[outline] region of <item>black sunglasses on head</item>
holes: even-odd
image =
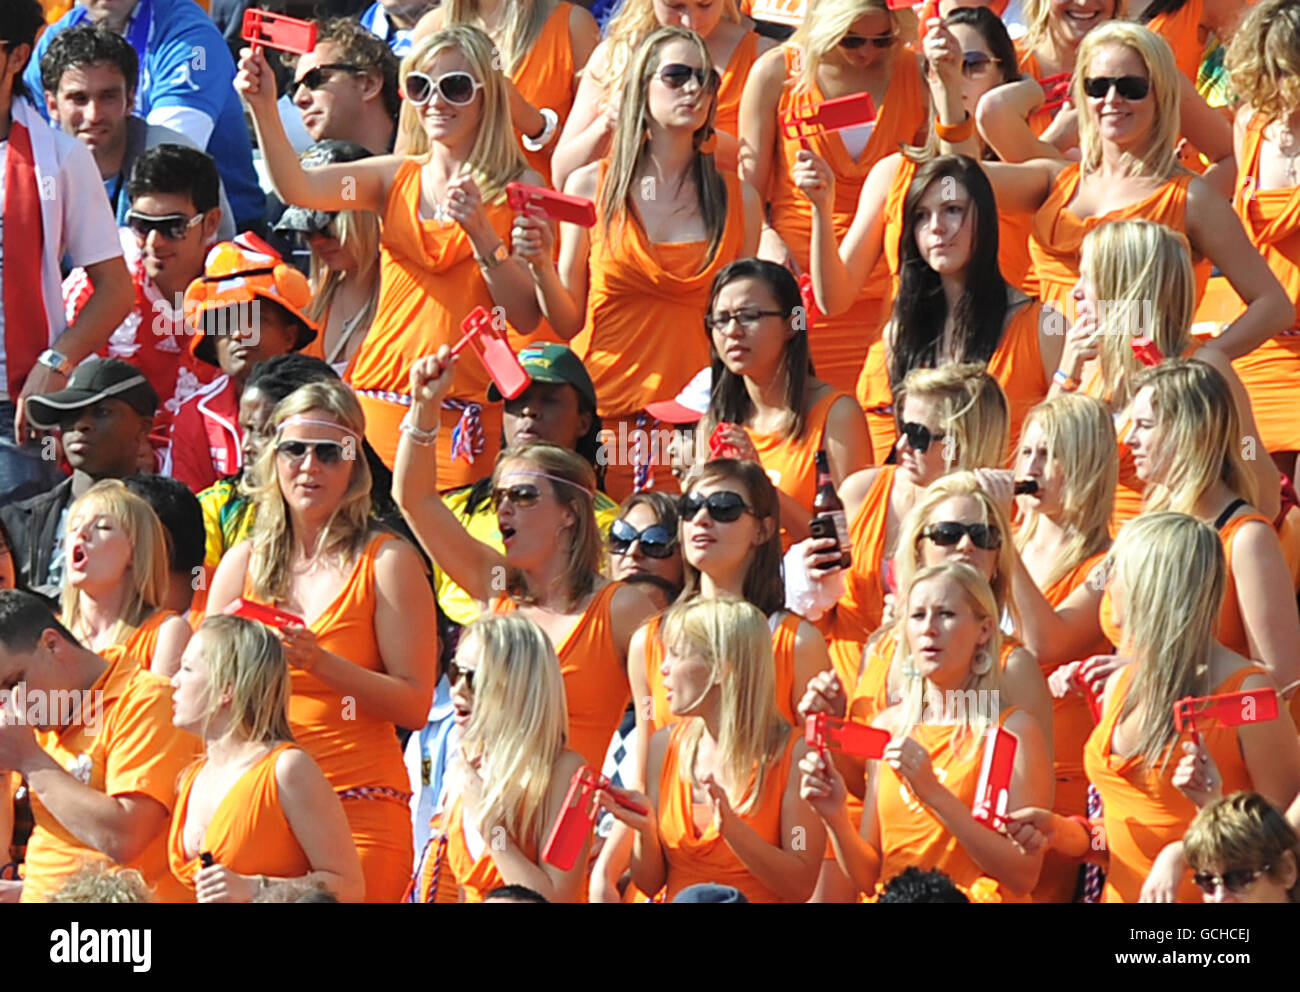
[[[932,432],[924,425],[912,422],[903,422],[900,427],[901,433],[905,436],[910,447],[919,453],[925,453],[932,443],[943,440],[947,435],[942,433]]]
[[[342,63],[328,63],[312,68],[301,77],[292,81],[289,88],[290,97],[295,94],[301,86],[305,86],[310,90],[317,90],[321,88],[325,78],[325,73],[336,71],[345,71],[353,73],[360,73],[364,71],[361,67],[354,64]]]
[[[1093,77],[1084,79],[1084,90],[1087,96],[1094,99],[1104,99],[1113,87],[1118,95],[1125,100],[1138,101],[1145,99],[1150,91],[1150,80],[1144,77],[1130,75],[1117,77]]]
[[[702,507],[707,509],[709,516],[717,523],[733,522],[745,513],[752,512],[741,495],[732,491],[716,491],[706,496],[693,492],[683,496],[680,503],[680,512],[683,520],[694,520]]]
[[[716,90],[720,84],[720,77],[717,71],[713,69],[698,68],[682,63],[674,63],[663,66],[657,73],[658,77],[671,89],[681,89],[689,80],[694,79],[700,88],[707,91]]]
[[[639,542],[641,553],[650,558],[659,559],[669,558],[674,552],[677,537],[666,528],[657,524],[638,531],[623,519],[617,519],[610,525],[609,538],[609,550],[612,555],[621,556],[629,554],[633,544]]]
[[[981,523],[967,524],[955,521],[946,521],[926,526],[920,535],[941,547],[951,547],[957,545],[966,534],[977,547],[984,550],[995,550],[1001,547],[1001,536],[999,528],[995,525]]]

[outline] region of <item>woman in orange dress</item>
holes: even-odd
[[[63,545],[64,565],[61,620],[80,641],[97,653],[119,644],[144,667],[169,677],[175,670],[190,636],[190,627],[177,612],[162,607],[169,586],[167,537],[160,521],[148,503],[117,480],[104,480],[94,485],[69,505]]]
[[[881,758],[869,770],[861,829],[856,830],[847,809],[845,780],[825,757],[811,751],[802,759],[800,792],[825,822],[842,868],[860,892],[870,896],[908,866],[940,870],[979,901],[1024,901],[1037,882],[1043,855],[1025,853],[1003,834],[976,820],[973,814],[986,734],[999,726],[1018,740],[1006,810],[1031,801],[1048,803],[1052,793],[1049,739],[1026,711],[1001,705],[1001,637],[998,627],[998,607],[989,585],[973,567],[961,561],[949,561],[920,569],[904,589],[898,626],[905,685],[903,700],[875,716],[874,724],[893,735]],[[952,699],[975,700],[975,705],[953,705]]]
[[[370,515],[372,474],[361,450],[366,421],[354,394],[340,382],[328,381],[306,384],[277,405],[269,426],[272,437],[259,458],[256,521],[251,538],[228,551],[218,567],[208,599],[210,616],[240,597],[272,605],[300,617],[303,622],[278,629],[293,680],[288,719],[296,741],[315,760],[341,799],[365,875],[367,902],[398,902],[405,888],[414,856],[408,801],[411,795],[395,727],[420,727],[426,723],[434,688],[437,644],[428,627],[436,605],[419,554],[410,544],[378,526]]]
[[[565,686],[570,746],[589,764],[600,767],[630,698],[627,674],[629,644],[637,628],[656,611],[643,591],[624,583],[608,581],[601,573],[603,544],[593,507],[595,480],[593,467],[579,454],[546,442],[529,442],[514,448],[497,464],[491,488],[504,551],[477,540],[438,495],[438,465],[432,449],[436,442],[438,405],[455,380],[455,360],[447,348],[416,362],[411,371],[412,415],[403,429],[394,481],[394,496],[413,532],[432,559],[487,613],[518,612],[537,623],[554,644]]]
[[[920,55],[902,44],[900,15],[880,0],[826,0],[812,5],[792,40],[757,60],[741,106],[741,176],[763,195],[770,206],[758,255],[803,273],[811,270],[810,246],[821,241],[836,242],[844,237],[853,220],[863,185],[874,165],[904,144],[918,144],[926,132],[928,108]],[[851,286],[852,295],[839,306],[835,316],[817,315],[809,329],[811,351],[819,376],[833,387],[850,392],[883,319],[885,298],[889,295],[889,277],[882,261]],[[787,135],[782,127],[785,113],[806,114],[827,100],[868,92],[878,115],[872,123],[801,139]],[[810,159],[806,153],[816,153],[833,179],[816,207],[797,186],[796,168]]]
[[[759,201],[752,190],[717,169],[708,143],[713,127],[717,80],[705,42],[683,27],[654,30],[636,51],[626,74],[629,82],[610,159],[576,169],[566,181],[565,192],[597,201],[598,219],[594,228],[564,225],[558,267],[552,262],[552,237],[546,222],[521,213],[515,224],[535,279],[543,313],[561,339],[573,338],[596,387],[599,412],[608,435],[620,436],[651,425],[644,411],[649,403],[672,399],[709,360],[706,336],[688,331],[704,312],[713,278],[728,262],[755,253],[759,226]],[[622,500],[632,491],[673,482],[665,471],[655,480],[648,461],[621,451],[609,461],[604,485],[611,498]]]
[[[1102,717],[1085,746],[1085,769],[1104,806],[1099,825],[1036,808],[1013,812],[1011,834],[1028,851],[1050,846],[1070,857],[1104,861],[1107,874],[1103,902],[1135,902],[1139,900],[1198,902],[1200,896],[1183,866],[1180,840],[1197,810],[1173,783],[1181,736],[1173,720],[1174,703],[1183,698],[1275,687],[1266,672],[1218,643],[1213,636],[1223,597],[1226,568],[1220,540],[1211,527],[1177,512],[1156,512],[1140,517],[1124,527],[1111,550],[1108,588],[1121,632],[1120,651],[1132,661],[1109,676],[1102,698]],[[1216,764],[1225,792],[1253,788],[1284,810],[1300,790],[1300,742],[1289,714],[1283,711],[1276,720],[1202,730],[1202,746]],[[1182,751],[1194,746],[1182,736]]]
[[[540,185],[543,178],[528,169],[513,135],[505,76],[494,68],[492,42],[472,27],[451,27],[427,37],[404,59],[401,74],[406,100],[401,124],[409,154],[380,156],[303,171],[282,129],[264,56],[250,52],[241,61],[236,85],[250,109],[271,179],[285,202],[318,210],[373,210],[381,215],[380,295],[371,327],[353,359],[349,380],[366,415],[367,437],[386,465],[393,465],[400,422],[411,401],[405,391],[409,366],[418,357],[460,340],[462,320],[478,305],[503,317],[515,346],[539,327],[540,312],[526,265],[508,252],[511,211],[505,202],[505,186],[511,180]],[[490,378],[481,362],[466,362],[441,414],[445,436],[439,446],[442,484],[449,488],[471,484],[494,459],[500,444],[501,408],[484,400]]]
[[[517,139],[521,142],[530,168],[550,183],[552,177],[551,162],[561,127],[568,118],[586,66],[601,38],[596,20],[585,7],[562,0],[450,0],[421,17],[411,35],[412,45],[447,26],[465,25],[477,28],[490,36],[508,84],[510,116]]]
[[[626,103],[630,68],[640,44],[660,27],[678,27],[695,32],[707,46],[712,64],[720,69],[716,116],[718,168],[730,173],[736,172],[738,123],[742,91],[757,57],[775,44],[754,32],[752,19],[740,13],[734,0],[693,0],[671,3],[666,0],[625,0],[611,19],[605,37],[592,52],[555,150],[552,174],[556,188],[563,188],[573,171],[607,157],[617,145],[615,133]]]
[[[341,901],[360,902],[365,892],[365,880],[341,802],[314,760],[295,745],[288,718],[291,676],[279,642],[269,627],[237,617],[215,616],[205,620],[188,645],[172,683],[175,726],[203,738],[206,754],[181,777],[167,842],[171,872],[198,902],[250,902],[271,882],[294,880],[327,888]]]
[[[711,335],[712,383],[710,407],[696,432],[696,460],[706,461],[714,433],[721,426],[720,440],[735,447],[738,457],[760,463],[778,489],[783,547],[807,537],[818,480],[816,455],[823,451],[835,485],[871,463],[871,449],[861,409],[849,394],[836,390],[815,376],[808,352],[807,320],[798,285],[788,270],[764,259],[742,259],[720,272],[712,287],[706,320]]]
[[[539,893],[549,902],[573,902],[582,899],[589,839],[567,871],[541,859],[544,842],[563,809],[573,774],[585,764],[582,756],[566,746],[568,723],[560,664],[546,634],[528,618],[515,614],[483,617],[465,630],[449,669],[455,725],[460,729],[459,753],[449,775],[441,813],[435,817],[435,831],[417,867],[416,898],[421,902],[482,902],[486,894],[504,885],[522,885]]]
[[[1146,26],[1163,37],[1171,46],[1180,72],[1195,85],[1207,44],[1214,37],[1226,46],[1230,43],[1239,27],[1239,22],[1250,5],[1246,0],[1130,0],[1123,5],[1125,16]]]
[[[661,633],[667,651],[663,667],[671,713],[681,721],[658,731],[651,740],[645,792],[611,789],[603,798],[604,807],[633,831],[632,880],[640,891],[672,897],[691,884],[709,881],[736,887],[752,902],[802,902],[812,896],[823,861],[825,836],[814,812],[799,796],[795,764],[807,750],[803,735],[778,714],[774,702],[771,636],[760,609],[735,599],[701,599],[672,607],[664,616]],[[636,813],[616,801],[615,796],[630,799],[650,812]]]

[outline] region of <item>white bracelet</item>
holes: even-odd
[[[537,108],[545,123],[544,128],[540,135],[535,139],[525,134],[521,135],[521,140],[525,149],[531,152],[539,152],[553,139],[558,129],[559,121],[558,114],[551,108]]]
[[[417,427],[411,420],[411,414],[409,410],[402,420],[399,428],[401,432],[409,437],[413,443],[423,446],[432,446],[436,444],[439,436],[440,425],[436,425],[432,430],[427,431]]]

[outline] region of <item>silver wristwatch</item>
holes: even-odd
[[[489,272],[507,260],[510,256],[509,250],[503,241],[499,241],[489,254],[485,257],[475,256],[478,264],[484,272]]]
[[[69,374],[71,364],[70,360],[65,354],[53,349],[47,349],[38,356],[37,361],[51,370],[65,376]]]

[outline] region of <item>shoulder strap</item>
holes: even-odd
[[[1247,501],[1243,498],[1237,498],[1228,505],[1215,521],[1214,528],[1216,531],[1220,531],[1232,517],[1240,507],[1246,505]]]

